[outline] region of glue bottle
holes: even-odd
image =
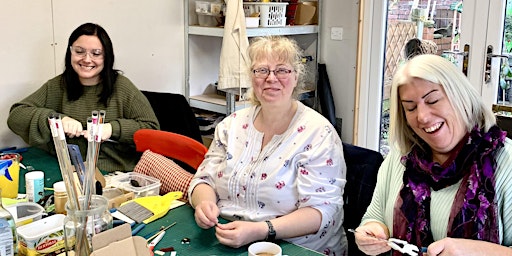
[[[2,252],[2,255],[11,256],[15,254],[16,233],[15,222],[13,217],[10,212],[5,209],[2,204],[1,195],[1,187],[0,189],[0,252]]]
[[[33,202],[38,203],[44,196],[44,172],[42,171],[30,171],[25,174],[26,187],[26,191],[28,200],[28,202]]]
[[[68,198],[66,189],[64,181],[60,181],[53,184],[54,192],[55,212],[55,213],[60,214],[66,214],[65,205],[67,201]]]

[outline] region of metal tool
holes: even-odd
[[[395,238],[391,238],[387,239],[379,238],[369,234],[359,232],[353,229],[348,229],[347,231],[360,234],[378,239],[378,240],[387,241],[387,243],[391,248],[400,252],[403,254],[406,254],[412,256],[418,256],[420,252],[426,252],[426,247],[421,248],[421,250],[415,245],[411,244],[406,241]]]
[[[165,231],[169,228],[175,225],[176,223],[177,222],[173,222],[173,223],[167,226],[163,229],[159,231],[155,234],[147,239],[145,240],[150,241],[156,237],[161,233],[164,231]]]
[[[388,245],[395,250],[396,250],[402,253],[402,254],[406,254],[412,256],[418,256],[420,251],[418,247],[415,245],[411,244],[406,241],[394,238],[389,238],[388,241]]]

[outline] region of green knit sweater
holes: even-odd
[[[135,146],[133,140],[133,135],[136,130],[144,128],[159,129],[159,123],[147,99],[133,83],[126,77],[119,74],[114,86],[114,91],[107,107],[98,102],[98,96],[102,89],[102,83],[95,86],[84,86],[84,93],[77,101],[68,101],[67,93],[62,81],[62,76],[60,75],[45,83],[43,86],[20,102],[14,104],[11,108],[7,123],[10,129],[21,137],[28,144],[39,147],[55,155],[55,149],[48,122],[48,118],[51,113],[60,113],[62,118],[68,116],[81,122],[85,131],[87,117],[90,117],[93,110],[106,110],[105,123],[112,124],[112,134],[111,139],[117,142],[105,142],[101,143],[97,166],[100,170],[109,171],[132,171],[141,154],[135,151]],[[85,162],[87,149],[87,140],[83,137],[67,138],[67,144],[78,144]]]

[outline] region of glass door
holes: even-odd
[[[509,69],[502,70],[502,68],[509,67],[508,62],[508,53],[510,49],[510,42],[507,50],[505,36],[510,39],[510,32],[512,32],[508,27],[510,22],[510,13],[506,16],[506,6],[510,6],[510,0],[505,1],[487,0],[464,0],[464,10],[462,16],[462,27],[465,28],[461,34],[460,45],[469,45],[469,59],[467,75],[471,82],[480,93],[485,102],[490,106],[503,101],[503,91],[501,87],[509,91],[505,86],[507,85],[507,77],[504,73]],[[509,102],[508,96],[504,99]]]
[[[437,54],[450,59],[464,71],[489,106],[503,101],[503,95],[500,82],[504,89],[510,83],[508,79],[502,79],[504,72],[499,68],[509,66],[505,62],[512,47],[512,42],[502,38],[512,38],[512,30],[508,31],[510,14],[505,15],[505,1],[487,0],[466,0],[462,1],[448,0],[419,0],[411,1],[389,0],[387,4],[377,0],[362,1],[362,13],[364,22],[360,30],[363,38],[359,47],[359,74],[360,78],[358,102],[354,135],[355,144],[377,150],[386,155],[389,150],[387,138],[389,123],[389,94],[392,75],[398,65],[404,61],[403,49],[408,40],[415,38],[432,41],[437,45]],[[505,99],[508,103],[512,102],[512,90],[507,88]],[[510,81],[512,81],[512,71],[510,71]],[[383,47],[373,47],[379,44]]]

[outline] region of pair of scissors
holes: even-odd
[[[391,248],[400,252],[403,254],[406,254],[412,256],[418,256],[420,252],[420,249],[415,245],[411,244],[406,241],[395,238],[389,238],[388,240],[388,244]],[[421,252],[425,252],[427,251],[423,248],[422,247]]]

